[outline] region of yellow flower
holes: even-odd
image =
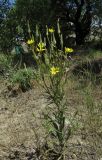
[[[27,44],[31,45],[32,43],[33,45],[34,41],[33,39],[29,39],[27,42]]]
[[[49,28],[48,30],[50,33],[54,33],[55,30],[53,28]]]
[[[39,52],[45,51],[46,50],[45,45],[43,42],[40,42],[38,45],[37,49],[35,49]]]
[[[65,53],[72,53],[74,50],[71,48],[66,48],[65,46]]]
[[[59,68],[57,67],[51,67],[51,70],[50,71],[52,75],[56,75],[59,71]]]

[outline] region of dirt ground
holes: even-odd
[[[46,100],[42,95],[42,90],[40,89],[36,86],[31,90],[28,91],[24,93],[20,93],[16,96],[12,96],[12,94],[8,93],[6,80],[0,80],[0,160],[39,160],[37,159],[39,158],[35,157],[35,153],[36,145],[38,140],[41,141],[40,136],[44,137],[43,136],[43,132],[40,127],[39,119],[41,119],[41,114],[44,109],[46,105]],[[76,132],[75,133],[69,141],[68,146],[68,151],[66,160],[102,160],[102,144],[100,140],[102,137],[98,140],[100,141],[96,143],[96,148],[94,147],[94,143],[90,144],[90,141],[95,142],[96,139],[93,138],[97,135],[84,135],[84,129],[82,134],[80,131]],[[70,94],[68,98],[69,100],[69,105],[72,107],[68,110],[73,113],[76,109],[78,104],[79,105],[81,109],[81,106],[83,102],[79,102],[78,94],[73,94],[71,90],[70,89]],[[38,132],[38,139],[35,138],[35,130],[37,134]],[[101,95],[101,90],[100,93],[97,93]]]
[[[8,94],[7,89],[6,82],[2,83],[1,81],[0,83],[0,160],[6,160],[10,152],[17,149],[21,150],[20,147],[23,148],[24,151],[25,145],[27,150],[28,147],[28,149],[33,148],[34,142],[35,144],[34,132],[34,128],[37,124],[35,122],[35,115],[38,119],[42,110],[45,106],[45,101],[41,93],[37,88],[29,91],[25,93],[21,93],[18,95],[13,97],[13,96]]]

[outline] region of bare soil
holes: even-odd
[[[45,106],[45,100],[42,96],[42,95],[40,91],[37,87],[24,93],[19,93],[18,95],[14,95],[14,96],[8,92],[7,88],[6,81],[2,82],[1,80],[0,83],[0,160],[6,160],[12,150],[22,150],[21,147],[25,148],[29,150],[31,148],[33,149],[35,141],[35,139],[34,132],[35,126],[37,130],[37,126],[38,127],[35,121],[35,117],[39,119],[40,115],[40,114]],[[26,151],[23,148],[24,152]]]

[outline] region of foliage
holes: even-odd
[[[0,75],[3,75],[5,77],[7,72],[9,72],[11,68],[12,58],[9,56],[2,54],[0,54]]]
[[[18,32],[17,29],[18,23],[15,12],[15,8],[10,8],[8,12],[7,13],[6,17],[3,19],[1,24],[0,27],[1,32],[0,33],[0,50],[1,50],[5,53],[9,52],[9,50],[10,52],[12,48],[15,43],[15,38],[18,33],[16,32]]]
[[[23,29],[25,38],[29,37],[28,36],[28,25],[27,27],[28,22],[29,22],[31,29],[34,35],[34,29],[36,25],[36,24],[41,26],[41,27],[46,25],[48,21],[49,17],[48,19],[49,11],[50,1],[48,0],[25,0],[27,1],[23,0],[16,0],[16,4],[15,5],[16,9],[16,13],[19,24],[22,28]]]
[[[10,9],[9,2],[8,0],[4,0],[0,1],[0,21],[1,23],[4,18],[5,18],[8,11]]]
[[[31,79],[32,81],[34,78],[34,74],[33,69],[29,68],[23,68],[25,69],[20,69],[16,72],[12,74],[14,75],[11,75],[10,82],[11,80],[12,84],[17,84],[15,83],[19,84],[19,87],[23,90],[21,91],[25,91],[32,87]]]
[[[85,41],[85,37],[89,34],[91,25],[92,17],[92,2],[90,1],[80,0],[82,1],[74,0],[75,1],[69,0],[70,1],[65,0],[62,2],[61,0],[57,0],[55,1],[51,0],[52,4],[51,4],[53,9],[54,7],[53,18],[55,17],[55,19],[61,18],[60,19],[62,22],[63,30],[65,31],[65,35],[63,36],[65,36],[67,32],[68,34],[68,29],[74,33],[75,33],[76,37],[76,44],[80,45],[81,44]]]

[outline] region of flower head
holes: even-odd
[[[72,53],[74,50],[71,48],[66,48],[65,46],[65,53]]]
[[[57,67],[51,67],[50,71],[52,75],[56,75],[59,71],[59,68]]]
[[[45,45],[46,44],[42,42],[38,42],[40,43],[37,45],[37,50],[38,52],[42,52],[46,50]]]
[[[27,44],[31,45],[35,42],[34,41],[33,39],[29,39],[27,42]]]
[[[47,30],[51,33],[54,33],[56,31],[52,28],[50,28]]]

